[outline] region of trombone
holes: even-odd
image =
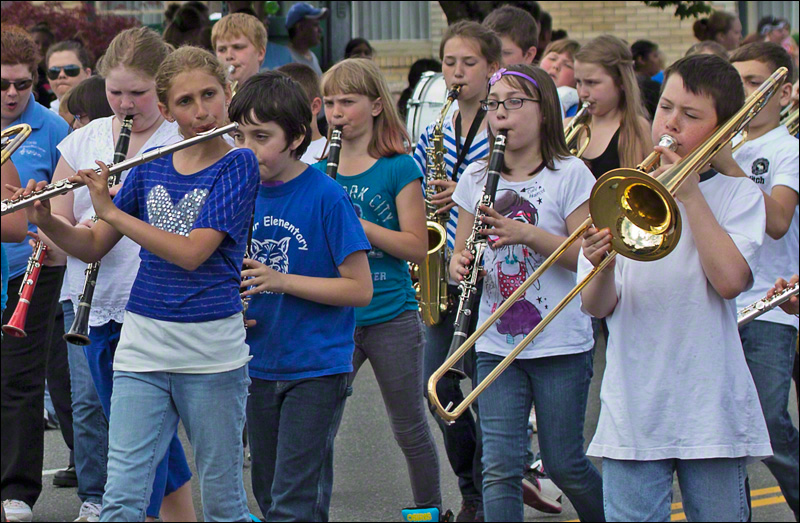
[[[800,123],[799,119],[800,113],[800,107],[796,101],[795,103],[788,105],[781,113],[781,125],[786,126],[790,135],[795,136],[798,134],[798,130],[800,130]]]
[[[27,139],[31,132],[31,127],[27,124],[18,124],[2,130],[2,135],[0,138],[0,147],[2,148],[1,159],[1,164],[5,164],[6,162],[22,143]]]
[[[644,172],[656,165],[659,155],[655,151],[635,169],[623,168],[610,171],[599,178],[593,188],[590,197],[590,216],[542,264],[444,363],[430,378],[428,384],[428,396],[442,419],[453,423],[477,398],[513,361],[572,299],[598,274],[605,269],[618,254],[638,261],[653,261],[668,255],[677,244],[681,233],[680,212],[673,195],[687,177],[709,163],[716,154],[757,115],[777,90],[788,72],[786,68],[781,67],[747,98],[743,107],[708,138],[680,161],[655,178]],[[612,232],[612,249],[608,256],[568,293],[519,344],[458,406],[442,406],[436,391],[438,381],[453,367],[476,342],[527,290],[560,256],[591,227],[593,222],[598,229],[609,227]]]
[[[571,154],[579,158],[582,156],[588,146],[591,139],[591,131],[589,125],[591,115],[587,113],[588,107],[591,105],[587,102],[583,102],[581,107],[565,129],[565,140]],[[583,131],[586,135],[584,141],[579,143],[579,137]]]

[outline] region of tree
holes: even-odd
[[[491,11],[503,5],[512,5],[528,11],[537,21],[542,11],[537,1],[467,1],[463,2],[457,1],[438,1],[446,17],[449,25],[461,20],[472,20],[480,23]]]
[[[3,26],[14,25],[27,29],[41,22],[46,22],[58,41],[78,38],[96,59],[104,53],[113,38],[124,30],[141,24],[134,18],[110,14],[98,14],[91,2],[82,2],[73,8],[67,8],[57,1],[36,3],[24,1],[17,2],[4,2],[1,13]]]
[[[644,1],[643,3],[650,7],[657,7],[663,10],[669,7],[675,7],[675,16],[679,16],[681,20],[694,17],[695,18],[702,14],[708,14],[712,12],[711,6],[706,1]]]

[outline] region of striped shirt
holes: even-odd
[[[194,174],[183,175],[174,170],[172,153],[133,169],[114,201],[121,210],[162,230],[187,237],[193,229],[207,228],[226,233],[222,243],[195,271],[188,271],[159,257],[143,248],[140,252],[141,263],[126,310],[152,319],[176,322],[204,322],[226,318],[243,310],[239,295],[240,275],[259,179],[259,171],[255,155],[249,149],[233,149],[216,163]]]
[[[464,160],[459,168],[458,177],[463,173],[467,166],[476,161],[489,156],[490,152],[487,131],[483,130],[476,135]],[[444,144],[446,149],[445,159],[446,171],[449,178],[453,178],[452,171],[457,159],[456,150],[455,133],[451,117],[447,117],[443,125]],[[414,159],[425,176],[427,162],[426,147],[431,143],[435,123],[431,123],[421,135],[414,152]],[[449,252],[453,251],[458,215],[458,205],[450,211],[450,219],[447,225],[447,244]],[[464,138],[459,136],[459,147],[463,146]],[[423,180],[424,187],[427,180]]]

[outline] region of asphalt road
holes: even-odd
[[[400,509],[414,504],[403,457],[393,438],[377,385],[369,365],[364,365],[356,382],[353,396],[349,398],[336,443],[334,488],[330,515],[332,521],[400,521]],[[68,452],[59,431],[46,432],[44,466],[44,489],[34,509],[34,521],[72,521],[77,516],[80,505],[75,489],[52,487],[52,476],[55,470],[67,466]],[[759,462],[749,467],[754,508],[753,521],[794,521],[792,513],[782,498],[776,482],[764,465]],[[442,470],[442,487],[445,506],[457,511],[461,502],[455,477],[449,469],[439,429],[431,418],[430,423],[437,442]],[[599,412],[599,389],[605,362],[604,351],[600,350],[595,358],[595,375],[590,393],[585,434],[587,444],[594,432]],[[548,515],[527,507],[525,512],[526,521],[577,521],[577,514],[565,497],[563,514]],[[686,520],[680,506],[680,493],[675,482],[672,521]],[[260,517],[257,505],[252,496],[249,467],[245,472],[245,486],[249,496],[251,510]],[[192,482],[197,516],[202,520],[202,510],[196,477]],[[795,425],[798,424],[794,387],[790,396],[790,409]],[[185,447],[191,463],[191,448],[182,432]]]

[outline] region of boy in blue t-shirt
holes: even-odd
[[[241,125],[234,135],[237,145],[252,149],[258,159],[262,184],[257,195],[249,253],[242,276],[243,296],[250,297],[247,340],[253,357],[249,368],[252,381],[247,408],[254,494],[266,520],[327,520],[333,481],[333,443],[342,415],[354,350],[355,308],[368,305],[372,297],[372,280],[366,253],[371,248],[348,195],[336,181],[299,160],[310,142],[311,106],[301,86],[281,73],[270,71],[253,76],[241,86],[229,109],[230,119]]]

